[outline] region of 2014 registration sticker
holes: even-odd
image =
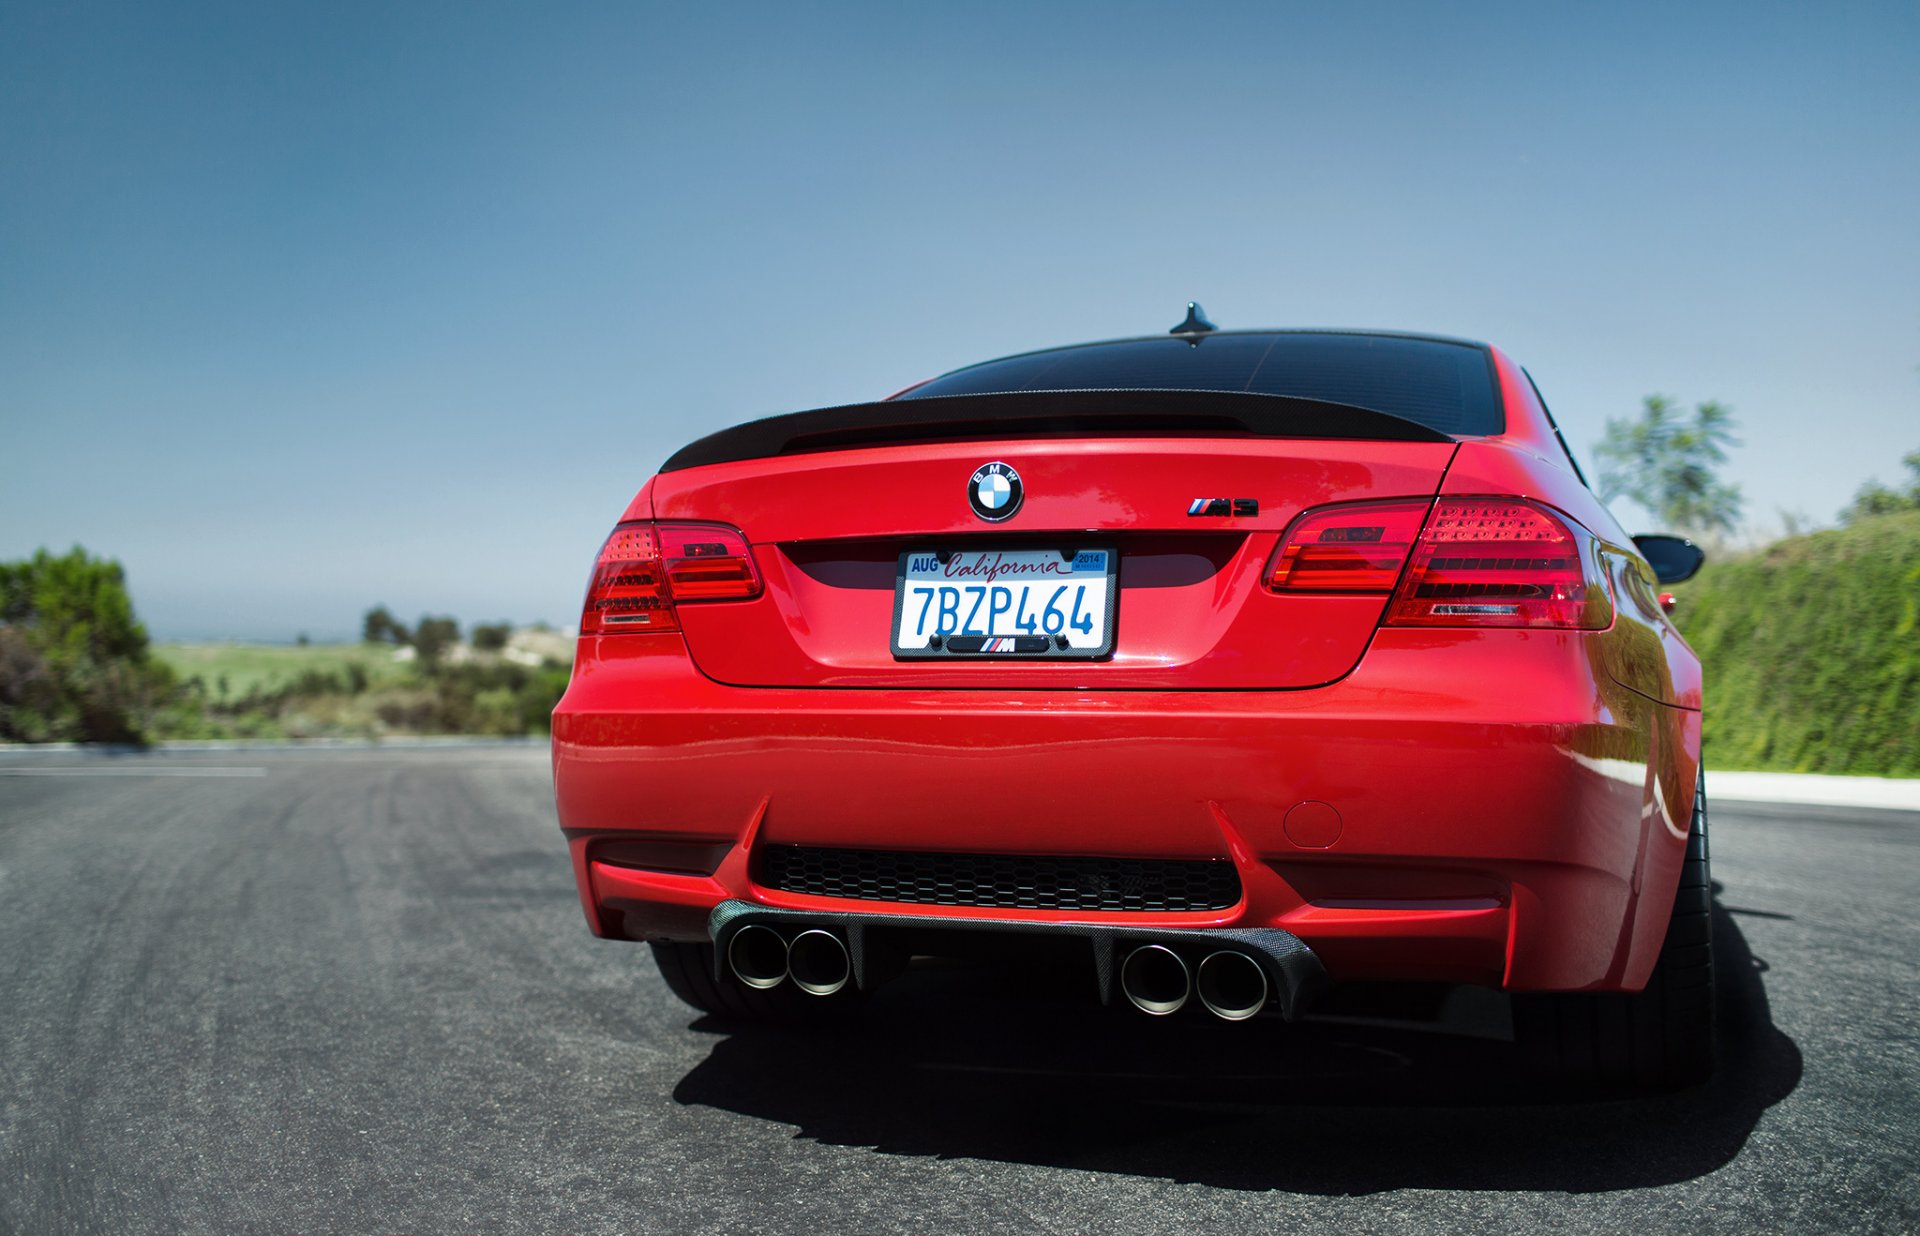
[[[897,578],[892,650],[898,657],[1099,657],[1112,651],[1116,555],[1110,548],[1063,548],[948,551],[921,549],[902,554]]]

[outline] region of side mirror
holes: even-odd
[[[1681,537],[1663,534],[1646,534],[1632,537],[1636,546],[1652,567],[1659,584],[1671,584],[1684,581],[1696,574],[1705,561],[1705,552],[1691,541]]]

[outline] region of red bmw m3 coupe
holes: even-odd
[[[1331,984],[1464,983],[1512,992],[1518,1033],[1608,1081],[1682,1085],[1712,1068],[1712,940],[1700,745],[1701,665],[1667,618],[1657,586],[1697,570],[1701,552],[1677,537],[1628,537],[1589,489],[1529,376],[1496,348],[1457,339],[1366,331],[1217,331],[1194,307],[1171,334],[1039,351],[958,369],[881,401],[772,417],[701,438],[669,458],[620,516],[591,571],[572,681],[552,720],[556,798],[589,927],[603,937],[648,942],[671,988],[695,1007],[732,1016],[773,1016],[853,1003],[918,956],[1081,957],[1090,996],[1159,1015],[1296,1018]]]

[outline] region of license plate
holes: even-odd
[[[1064,548],[949,551],[922,549],[903,553],[899,563],[891,648],[901,658],[950,657],[1083,658],[1106,656],[1112,649],[1117,555],[1110,548]]]

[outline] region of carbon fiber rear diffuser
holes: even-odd
[[[920,933],[944,931],[1084,939],[1090,946],[1102,1003],[1113,1003],[1120,963],[1131,948],[1157,943],[1173,949],[1193,964],[1210,952],[1223,949],[1242,951],[1262,965],[1273,993],[1271,1001],[1285,1020],[1295,1020],[1328,981],[1320,960],[1303,941],[1278,928],[1156,928],[985,918],[801,911],[761,906],[729,899],[716,906],[709,917],[709,931],[714,947],[716,981],[729,981],[725,961],[733,934],[747,925],[767,926],[789,936],[806,928],[822,928],[838,932],[847,944],[855,987],[869,990],[872,968],[869,963],[870,936],[896,931]]]

